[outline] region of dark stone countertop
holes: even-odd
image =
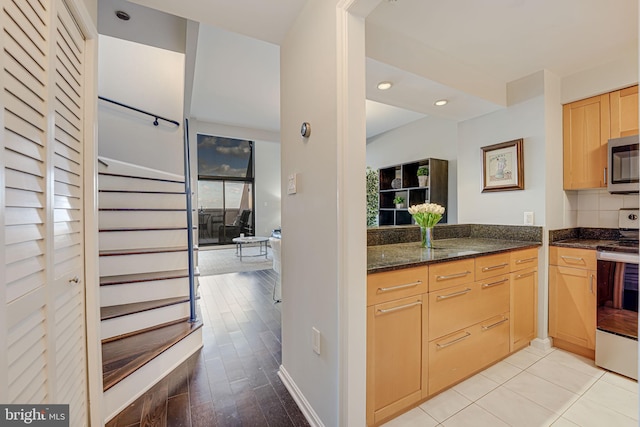
[[[436,263],[463,259],[521,249],[541,246],[541,242],[479,238],[452,238],[434,240],[434,249],[422,249],[419,242],[415,242],[369,246],[367,252],[367,270],[368,274]]]
[[[615,240],[593,239],[570,239],[562,240],[554,242],[550,242],[550,246],[564,247],[582,249],[596,250],[600,246],[610,246],[615,244],[618,242]]]

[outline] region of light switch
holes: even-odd
[[[532,212],[524,212],[524,225],[534,225],[534,213]]]
[[[288,179],[287,194],[296,194],[297,190],[297,174],[289,174]]]
[[[312,327],[312,346],[313,350],[316,354],[320,355],[321,351],[320,348],[321,336],[320,332],[316,327]]]

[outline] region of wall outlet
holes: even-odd
[[[534,213],[532,212],[524,212],[524,225],[534,225]]]
[[[321,351],[320,346],[321,336],[320,332],[316,327],[312,327],[312,344],[313,350],[316,354],[320,355]]]

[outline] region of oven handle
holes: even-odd
[[[640,256],[636,254],[617,252],[597,251],[597,260],[605,261],[622,262],[632,264],[639,264]]]

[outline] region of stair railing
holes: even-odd
[[[190,323],[195,323],[197,320],[196,306],[195,301],[196,297],[194,265],[193,221],[192,194],[191,184],[190,155],[188,118],[184,118],[184,164],[185,187],[186,199],[187,227],[188,260],[189,282]]]
[[[98,96],[98,99],[132,110],[149,116],[154,117],[154,121],[152,122],[154,126],[159,126],[159,120],[165,121],[169,123],[179,127],[180,125],[179,121],[172,120],[150,112],[116,101],[102,96]]]

